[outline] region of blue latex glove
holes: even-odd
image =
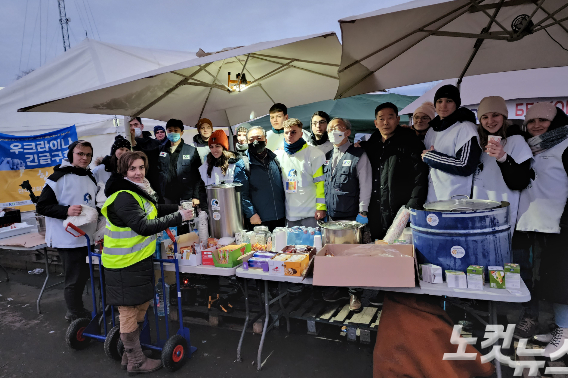
[[[356,222],[358,222],[362,224],[367,224],[368,222],[368,217],[363,216],[360,214],[358,214],[356,218]]]

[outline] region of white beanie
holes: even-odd
[[[423,113],[429,116],[431,120],[435,118],[435,108],[433,103],[431,102],[425,102],[414,111],[413,115],[419,113]]]
[[[552,103],[548,102],[538,102],[533,105],[527,110],[525,118],[524,125],[525,125],[531,120],[539,118],[548,120],[552,121],[556,115],[557,111],[556,107]]]
[[[508,118],[508,110],[505,101],[502,97],[498,96],[489,96],[482,99],[478,107],[477,113],[479,119],[485,114],[493,112],[501,114],[507,118]]]

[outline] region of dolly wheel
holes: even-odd
[[[68,328],[65,336],[67,345],[72,349],[81,350],[87,347],[91,340],[89,337],[83,336],[83,332],[90,323],[91,319],[85,318],[80,318],[82,319],[77,319],[70,324]]]
[[[188,348],[186,339],[180,335],[176,334],[169,338],[165,344],[162,350],[161,358],[163,366],[172,371],[178,370],[184,364],[187,359]]]
[[[118,361],[121,360],[122,356],[119,352],[118,345],[120,338],[120,329],[118,325],[110,330],[106,336],[104,344],[104,350],[106,355],[110,358]]]

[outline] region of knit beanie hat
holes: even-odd
[[[213,127],[213,123],[207,118],[203,118],[199,120],[196,125],[196,127],[199,131],[200,126],[204,124],[208,124],[212,127]]]
[[[212,133],[208,141],[209,148],[213,144],[218,144],[223,146],[225,150],[229,150],[228,138],[224,131],[222,130],[217,130]]]
[[[156,135],[157,131],[161,131],[160,130],[164,132],[165,134],[166,132],[166,131],[164,127],[160,125],[154,127],[154,135]]]
[[[177,119],[171,119],[167,121],[166,125],[166,129],[169,127],[177,127],[181,129],[182,131],[184,130],[184,126],[182,121]]]
[[[238,128],[236,129],[236,133],[243,132],[247,133],[249,128],[252,126],[250,124],[245,122],[245,123],[240,124]]]
[[[461,99],[459,90],[456,86],[449,84],[441,87],[436,91],[434,99],[434,103],[436,103],[438,99],[443,98],[448,98],[453,100],[456,104],[456,108],[459,108],[461,105]]]
[[[436,115],[435,110],[434,104],[431,102],[425,102],[421,105],[414,111],[413,116],[418,113],[423,113],[430,117],[431,120],[435,118]]]
[[[524,125],[525,125],[531,120],[539,118],[544,119],[551,121],[554,119],[557,113],[557,109],[552,103],[546,102],[538,102],[533,105],[527,110],[525,118]]]
[[[508,118],[508,110],[505,101],[502,97],[498,96],[489,96],[482,99],[480,103],[477,111],[478,119],[485,114],[493,112],[501,114],[507,118]]]
[[[111,147],[111,156],[114,156],[116,151],[121,148],[125,147],[130,150],[131,148],[131,143],[121,135],[117,135],[113,144]]]

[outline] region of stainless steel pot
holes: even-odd
[[[211,236],[215,238],[230,237],[234,237],[235,233],[243,230],[243,217],[241,205],[241,195],[237,189],[242,185],[235,183],[226,184],[212,185],[206,188],[207,194],[210,231]]]
[[[353,221],[331,221],[326,223],[318,222],[318,223],[322,230],[322,236],[323,244],[361,244],[363,239],[363,224]]]

